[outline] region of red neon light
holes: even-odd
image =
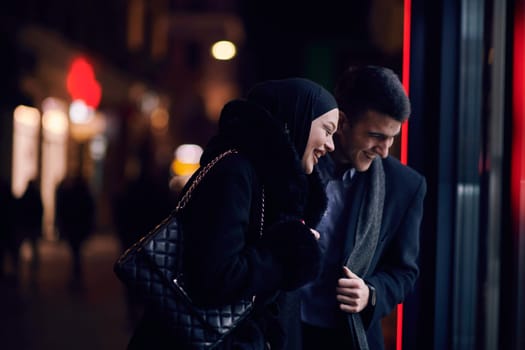
[[[402,82],[408,94],[409,91],[410,64],[410,53],[411,25],[411,0],[404,0],[404,19],[403,46],[402,69]]]
[[[101,87],[95,77],[94,70],[91,64],[84,58],[80,57],[74,59],[68,72],[66,84],[68,92],[73,100],[81,99],[88,105],[94,108],[97,108],[101,99]]]
[[[521,184],[525,182],[525,82],[525,1],[516,1],[514,25],[513,84],[513,96],[512,105],[513,115],[511,163],[511,204],[513,220],[513,232],[519,233],[520,220],[525,220],[525,207],[520,206],[520,197],[525,195],[522,191]]]
[[[396,322],[397,326],[396,333],[396,350],[400,350],[402,349],[403,323],[403,304],[401,303],[397,305],[396,316]]]
[[[401,131],[401,144],[400,159],[403,164],[407,164],[408,160],[408,121],[406,121],[402,124]]]
[[[404,0],[404,17],[403,40],[403,47],[402,70],[402,82],[404,87],[407,94],[409,94],[410,74],[410,52],[411,30],[411,0]],[[401,137],[401,150],[400,159],[403,164],[407,164],[408,160],[408,121],[402,124]]]
[[[409,94],[410,70],[410,53],[411,31],[411,0],[404,0],[404,17],[403,40],[402,77],[402,83],[407,94]],[[402,350],[403,326],[403,304],[401,303],[397,305],[396,315],[396,350]],[[403,123],[401,133],[401,152],[400,159],[403,164],[407,164],[408,158],[408,121]]]

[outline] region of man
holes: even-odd
[[[423,211],[423,202],[426,191],[426,181],[421,175],[389,155],[389,150],[400,131],[402,124],[410,116],[410,102],[398,78],[392,70],[376,66],[350,67],[338,81],[335,92],[340,109],[339,125],[335,138],[335,152],[319,160],[318,168],[329,198],[328,207],[317,229],[322,234],[319,240],[324,256],[320,278],[300,290],[303,349],[323,349],[329,344],[339,344],[329,349],[384,349],[384,343],[381,326],[381,319],[390,313],[397,304],[403,301],[413,287],[418,275],[419,232]]]

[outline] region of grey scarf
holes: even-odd
[[[355,241],[355,245],[346,262],[346,266],[355,273],[360,276],[364,276],[367,272],[375,252],[380,232],[385,194],[385,175],[380,157],[376,157],[369,170],[370,174],[370,184],[366,191],[363,204],[359,210]],[[354,344],[358,345],[358,350],[368,350],[369,348],[363,323],[360,314],[349,314],[348,319],[349,324],[352,334]]]

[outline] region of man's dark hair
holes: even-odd
[[[338,80],[335,89],[335,95],[340,109],[350,118],[360,118],[365,111],[372,110],[385,114],[393,118],[398,121],[403,122],[409,118],[411,111],[410,102],[398,77],[392,70],[384,67],[367,65],[368,66],[353,66],[347,69]]]

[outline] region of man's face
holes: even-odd
[[[338,143],[336,144],[335,155],[336,159],[341,163],[350,165],[360,172],[367,171],[375,157],[379,156],[383,158],[387,157],[395,136],[399,134],[402,123],[387,115],[369,109],[359,120],[350,120],[341,111],[339,121],[339,126],[336,134]]]

